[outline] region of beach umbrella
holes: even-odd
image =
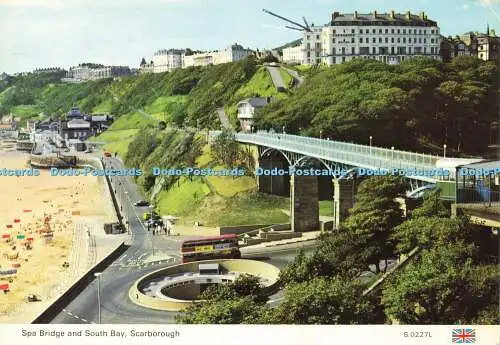
[[[24,213],[29,213],[33,211],[29,209],[28,209],[23,210]]]
[[[21,220],[17,218],[15,220],[14,218],[14,223],[20,223]]]
[[[2,234],[2,239],[6,239],[10,238],[10,234]]]
[[[7,283],[3,283],[5,284],[0,284],[0,291],[8,291],[9,289],[9,284]]]
[[[29,241],[33,241],[35,239],[33,237],[29,237],[25,240]]]
[[[23,234],[18,234],[17,237],[17,239],[24,239],[25,237],[25,235]]]
[[[7,227],[5,228],[11,229],[13,226],[10,224],[9,224],[5,226]]]

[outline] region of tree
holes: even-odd
[[[235,136],[233,132],[227,129],[223,129],[221,133],[216,137],[211,146],[211,151],[213,156],[219,163],[224,164],[230,167],[234,164],[238,157],[238,145],[235,139]]]
[[[412,218],[423,217],[437,217],[448,218],[451,213],[448,206],[444,201],[439,199],[439,191],[435,190],[424,194],[423,201],[422,205],[410,213]]]
[[[241,275],[233,282],[225,284],[219,284],[213,285],[200,295],[201,302],[192,305],[175,318],[179,323],[195,324],[227,324],[256,323],[267,323],[270,312],[269,308],[266,303],[268,299],[263,293],[258,277],[247,275]]]
[[[496,266],[486,266],[474,267],[471,258],[473,246],[460,242],[455,244],[437,248],[424,250],[416,261],[412,262],[399,273],[392,277],[385,283],[382,295],[382,302],[385,306],[386,314],[390,318],[406,324],[454,324],[461,320],[467,323],[479,318],[486,319],[492,315],[484,311],[495,305],[498,312],[498,299],[499,289],[495,278],[499,278]]]
[[[383,322],[383,317],[377,308],[377,304],[374,298],[369,296],[365,297],[362,296],[363,286],[356,282],[348,281],[337,278],[315,278],[306,282],[291,285],[287,287],[283,301],[276,309],[272,318],[272,323],[299,324],[358,324],[379,323]]]
[[[383,176],[370,178],[362,182],[359,186],[354,207],[349,211],[349,215],[343,225],[346,230],[363,238],[367,245],[364,249],[368,251],[366,265],[373,264],[378,275],[380,268],[381,260],[386,260],[393,255],[393,244],[389,237],[393,228],[402,223],[403,219],[403,214],[399,204],[395,200],[396,197],[401,196],[406,189],[406,184],[401,178],[389,176]]]
[[[337,232],[322,235],[319,240],[319,246],[312,255],[308,257],[301,250],[292,262],[288,264],[280,274],[280,282],[284,285],[306,282],[318,277],[332,277],[339,276],[348,279],[352,279],[356,277],[366,269],[367,256],[370,253],[365,250],[367,244],[364,240],[367,238],[342,229]]]

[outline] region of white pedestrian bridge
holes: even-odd
[[[423,176],[419,174],[409,177],[413,179],[432,183],[441,180],[455,180],[457,167],[481,161],[484,158],[446,158],[435,155],[410,152],[398,150],[323,139],[279,133],[262,131],[254,133],[235,133],[235,138],[238,142],[260,146],[259,155],[271,150],[277,150],[283,154],[291,166],[296,166],[305,159],[310,157],[322,162],[329,170],[339,166],[354,168],[377,169],[401,169],[405,170],[414,169],[421,171],[427,171],[437,169],[444,169],[449,171],[449,177],[433,176]],[[209,136],[213,138],[219,135],[222,131],[210,131]]]

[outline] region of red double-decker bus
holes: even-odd
[[[181,255],[182,263],[197,261],[219,259],[237,259],[241,258],[238,242],[238,236],[234,234],[228,234],[215,237],[203,238],[183,241],[181,245]]]

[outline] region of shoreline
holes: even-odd
[[[0,236],[10,235],[10,243],[3,237],[0,242],[0,269],[10,269],[17,265],[18,272],[12,283],[0,279],[0,284],[9,283],[10,292],[6,293],[0,292],[0,323],[28,323],[47,307],[105,254],[99,246],[92,247],[90,240],[104,235],[103,224],[116,221],[116,214],[108,193],[105,178],[90,176],[75,176],[62,178],[50,175],[50,171],[40,170],[40,176],[0,176],[0,189],[4,200],[0,208]],[[0,150],[0,167],[11,169],[25,169],[28,165],[29,154],[11,150],[7,151]],[[26,302],[29,294],[35,294],[41,297],[42,302]],[[64,267],[65,262],[69,263],[69,267]],[[32,249],[27,248],[28,241]]]

